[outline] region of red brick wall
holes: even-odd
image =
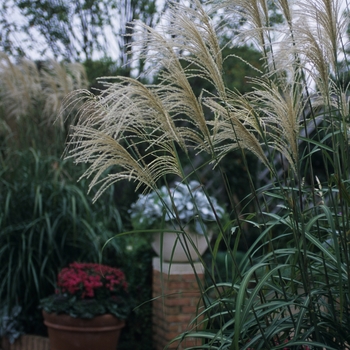
[[[163,350],[166,345],[172,340],[187,330],[194,328],[196,324],[190,325],[191,321],[195,319],[200,303],[200,292],[198,287],[197,278],[203,283],[204,279],[203,267],[198,263],[196,264],[198,268],[197,277],[192,268],[189,264],[171,264],[169,269],[169,264],[165,263],[160,264],[159,258],[155,258],[153,266],[153,343],[155,350]],[[200,341],[193,338],[186,338],[181,343],[177,342],[170,345],[168,349],[184,349],[191,346],[200,345]]]

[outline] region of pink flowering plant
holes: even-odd
[[[119,269],[104,265],[92,263],[82,263],[75,262],[58,272],[56,293],[42,300],[40,306],[47,312],[63,313],[68,314],[73,317],[88,318],[92,318],[98,315],[109,313],[121,319],[125,319],[128,315],[130,311],[130,298],[128,292],[128,285],[124,273]]]

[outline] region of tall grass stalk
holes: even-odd
[[[106,90],[98,97],[81,90],[72,94],[66,105],[86,101],[78,114],[67,149],[67,156],[90,166],[83,176],[91,177],[90,187],[99,186],[95,200],[112,184],[125,179],[135,182],[137,188],[147,191],[175,178],[187,183],[192,178],[201,179],[201,168],[209,162],[215,172],[222,173],[223,181],[233,175],[223,173],[222,160],[239,150],[248,173],[252,170],[246,159],[248,153],[255,155],[267,173],[267,184],[260,187],[254,182],[255,174],[249,173],[250,195],[239,206],[230,201],[227,206],[230,224],[217,223],[216,239],[210,252],[213,269],[206,265],[210,283],[206,288],[202,287],[203,310],[202,331],[180,335],[202,338],[203,344],[197,349],[279,349],[287,346],[291,349],[350,349],[349,213],[350,199],[349,168],[349,81],[347,56],[348,44],[348,3],[340,0],[251,0],[207,1],[204,6],[197,0],[186,2],[171,1],[162,26],[156,30],[135,22],[140,31],[137,48],[148,47],[148,52],[140,52],[151,71],[158,71],[159,84],[143,84],[137,79],[117,77],[113,81],[105,79]],[[231,57],[223,57],[220,36],[225,30],[226,19],[244,17],[244,23],[231,41],[232,45],[251,44],[261,52],[265,69],[261,78],[253,80],[254,90],[243,95],[228,89],[224,81],[223,61]],[[232,266],[232,272],[219,277],[215,271],[219,245],[226,250],[226,266]],[[256,239],[249,245],[242,260],[237,262],[238,238],[244,240],[247,231],[255,231]],[[212,92],[204,90],[196,97],[190,82],[193,75],[204,79],[212,85]],[[283,20],[281,24],[273,23],[271,3]],[[191,169],[188,165],[195,156],[204,161]],[[231,188],[226,183],[221,190]]]

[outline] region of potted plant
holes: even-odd
[[[206,249],[211,237],[211,229],[217,219],[224,217],[224,209],[218,203],[216,198],[206,195],[200,183],[196,181],[191,181],[187,184],[177,182],[171,187],[162,186],[159,190],[151,192],[147,194],[140,194],[137,201],[132,204],[129,211],[134,229],[139,230],[148,229],[159,230],[159,234],[153,236],[152,246],[156,253],[161,256],[164,261],[183,262],[188,261],[189,255],[195,261]]]
[[[51,350],[76,350],[80,349],[91,350],[99,348],[109,350],[115,350],[118,342],[120,333],[130,310],[130,302],[127,290],[128,286],[124,273],[120,269],[93,263],[82,263],[74,262],[59,272],[57,280],[57,288],[55,294],[41,300],[40,306],[43,310],[44,322],[48,328]]]

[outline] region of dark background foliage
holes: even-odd
[[[121,337],[120,349],[152,349],[151,310],[151,281],[153,252],[150,247],[148,237],[130,235],[114,237],[104,248],[105,242],[119,233],[131,229],[128,210],[137,197],[132,183],[122,181],[107,192],[93,205],[92,200],[94,190],[87,194],[88,184],[86,180],[77,181],[85,169],[61,158],[69,125],[62,130],[46,122],[42,112],[42,105],[34,101],[32,108],[23,112],[21,117],[9,119],[6,110],[0,107],[0,266],[0,305],[21,306],[20,327],[27,333],[46,334],[40,311],[37,307],[40,299],[53,293],[57,272],[63,267],[74,261],[100,262],[123,269],[129,282],[130,293],[136,308],[132,311]],[[128,0],[124,2],[99,0],[69,2],[14,0],[11,4],[27,19],[22,25],[12,20],[10,2],[0,4],[0,48],[13,57],[30,57],[30,53],[38,49],[33,30],[40,34],[44,41],[39,53],[43,59],[38,66],[45,62],[45,54],[52,55],[59,60],[83,62],[88,77],[90,89],[101,88],[97,78],[102,76],[131,75],[131,67],[123,64],[129,61],[124,46],[130,38],[121,36],[126,33],[125,25],[133,19],[140,19],[153,27],[160,17],[153,1]],[[246,155],[247,163],[243,162],[242,155],[238,151],[221,163],[221,175],[214,175],[210,166],[203,168],[199,175],[202,182],[206,184],[221,203],[237,203],[249,193],[245,176],[247,164],[253,174],[256,164],[252,157]],[[226,84],[229,88],[245,92],[252,88],[246,77],[257,76],[258,72],[244,63],[245,58],[259,70],[261,62],[259,54],[250,47],[232,49],[227,46],[223,52]],[[116,57],[112,57],[104,30],[111,27],[114,13],[120,20],[119,27],[111,28],[119,51]],[[203,90],[212,91],[212,86],[202,79],[194,77],[191,81],[194,92],[199,96]],[[23,31],[29,33],[28,41],[18,42],[13,37]],[[231,187],[231,198],[223,187],[222,176],[226,178]],[[193,162],[204,163],[200,156],[192,155]],[[138,71],[142,71],[144,62],[140,60],[137,65]],[[194,165],[184,158],[183,165],[190,167]],[[73,20],[78,24],[78,30],[72,27]],[[94,53],[103,58],[94,59]],[[243,56],[243,60],[239,60],[235,55]],[[218,264],[223,274],[223,264]]]

